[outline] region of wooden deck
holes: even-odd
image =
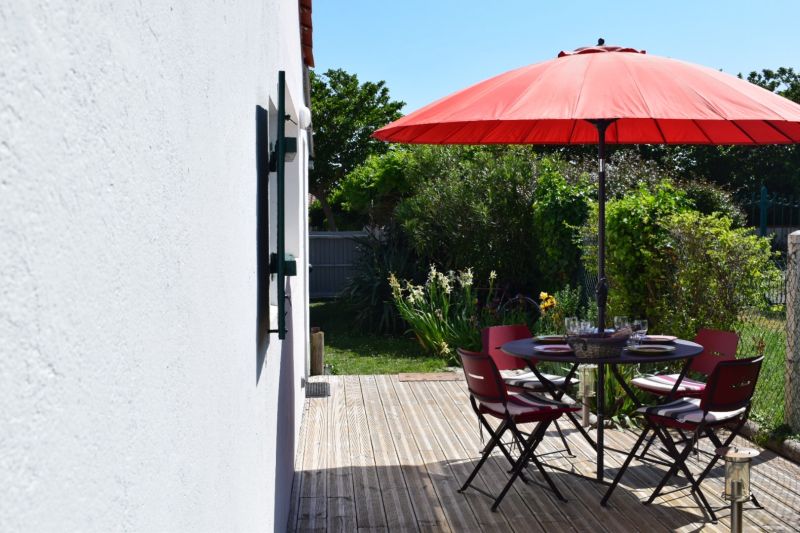
[[[569,502],[559,502],[550,491],[533,484],[515,483],[495,514],[489,510],[491,500],[473,488],[462,494],[456,491],[476,463],[481,445],[476,418],[469,405],[465,387],[462,381],[399,381],[397,376],[323,376],[311,380],[328,384],[329,396],[307,399],[296,463],[289,531],[494,531],[605,531],[610,532],[729,531],[729,512],[721,498],[723,469],[719,466],[703,484],[704,490],[721,519],[716,525],[708,521],[680,477],[651,506],[642,505],[660,477],[660,467],[634,462],[606,509],[598,504],[605,487],[574,475],[551,470],[552,476]],[[800,466],[765,450],[753,466],[753,487],[764,509],[745,504],[745,531],[800,531]],[[545,462],[588,475],[594,474],[594,452],[566,420],[563,425],[576,458],[554,453],[544,456]],[[507,479],[505,459],[499,454],[488,462],[473,485],[497,494]],[[631,448],[636,437],[631,431],[606,431],[606,445],[622,450]],[[539,453],[557,452],[562,446],[554,432],[539,447]],[[607,475],[615,473],[625,456],[610,452],[606,454]],[[532,478],[541,481],[539,473],[529,472]]]

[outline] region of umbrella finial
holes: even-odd
[[[603,39],[602,37],[598,39],[597,46],[603,46],[605,43],[604,37]]]

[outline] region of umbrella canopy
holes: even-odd
[[[598,144],[599,158],[598,199],[598,331],[603,333],[606,319],[607,283],[605,275],[605,144],[787,144],[800,142],[800,105],[746,81],[712,69],[672,59],[650,55],[632,48],[604,45],[602,38],[597,45],[559,53],[557,58],[511,71],[479,83],[424,107],[376,131],[372,136],[385,141],[427,144]]]
[[[469,87],[422,108],[376,131],[374,136],[385,141],[430,144],[585,144],[598,142],[597,130],[588,120],[615,119],[606,132],[606,141],[615,144],[783,144],[800,142],[800,105],[739,78],[705,67],[616,46],[594,46],[561,53],[554,59],[513,70]]]

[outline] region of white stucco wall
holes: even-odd
[[[294,451],[302,403],[301,379],[306,366],[305,153],[301,153],[287,180],[287,215],[294,230],[287,237],[287,249],[299,257],[299,276],[291,281],[293,334],[283,344],[272,334],[261,376],[257,383],[256,310],[256,204],[255,105],[277,104],[277,70],[286,69],[291,103],[303,103],[297,0],[82,2],[0,2],[0,531],[282,531],[287,517]]]

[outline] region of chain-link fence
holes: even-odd
[[[780,265],[782,276],[774,285],[765,289],[765,298],[768,305],[745,310],[740,316],[740,322],[734,327],[740,338],[738,357],[750,357],[763,354],[765,358],[754,398],[751,420],[757,423],[763,436],[771,436],[777,433],[791,433],[784,427],[785,401],[785,362],[787,342],[786,335],[786,309],[787,271],[784,265]]]
[[[785,323],[786,338],[782,368],[784,398],[782,404],[785,424],[784,428],[800,441],[800,232],[796,234],[789,234],[788,243],[787,264],[785,282],[786,297],[785,302]]]

